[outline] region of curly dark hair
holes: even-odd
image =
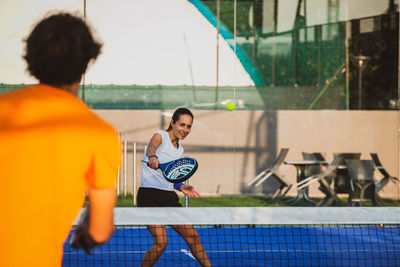
[[[100,53],[102,45],[94,39],[88,26],[80,17],[65,13],[59,13],[50,16],[44,19],[37,24],[25,42],[26,42],[26,53],[24,57],[28,64],[28,71],[42,83],[53,85],[60,85],[71,84],[79,81],[86,70],[90,60],[95,60]]]

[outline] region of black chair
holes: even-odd
[[[350,177],[347,168],[345,160],[349,159],[360,159],[361,155],[361,153],[334,153],[334,158],[339,157],[342,159],[339,163],[334,180],[334,189],[336,193],[341,193],[348,194],[351,192],[350,181]]]
[[[375,167],[383,176],[375,185],[376,199],[379,204],[383,205],[385,204],[381,198],[380,198],[378,193],[391,181],[397,185],[399,185],[399,179],[395,177],[390,175],[385,169],[380,161],[379,157],[378,157],[377,153],[370,153],[372,159],[374,163]]]
[[[374,164],[372,160],[346,160],[346,163],[350,178],[351,191],[349,195],[349,201],[354,207],[357,203],[361,207],[363,202],[372,202],[373,205],[376,206],[375,188],[374,173]]]
[[[286,157],[289,150],[290,149],[284,148],[282,148],[277,158],[272,165],[272,166],[266,169],[260,173],[253,179],[252,179],[248,185],[248,186],[252,186],[257,187],[263,183],[269,178],[275,178],[278,182],[280,184],[278,189],[273,193],[272,199],[275,199],[276,197],[280,197],[284,196],[288,192],[292,185],[280,174],[279,174],[278,170],[280,166],[284,161]]]
[[[333,204],[336,202],[340,202],[340,200],[337,196],[335,191],[330,187],[329,178],[332,182],[332,175],[336,175],[335,174],[340,162],[342,162],[342,157],[335,157],[333,161],[322,171],[318,173],[314,174],[304,180],[300,182],[296,185],[299,191],[303,189],[318,181],[320,184],[320,190],[326,195],[325,198],[320,201],[316,206],[323,206],[321,205],[328,206]]]

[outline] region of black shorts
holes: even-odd
[[[162,190],[153,188],[144,188],[140,187],[138,191],[137,200],[137,206],[140,207],[181,207],[183,206],[179,203],[179,199],[177,194],[173,191]]]

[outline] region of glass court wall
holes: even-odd
[[[270,198],[282,185],[287,197],[298,197],[299,191],[295,186],[299,178],[296,165],[281,163],[277,171],[284,179],[284,185],[275,178],[268,179],[256,186],[250,182],[274,163],[283,147],[289,150],[284,160],[304,160],[304,153],[320,153],[329,164],[337,153],[357,153],[362,160],[372,160],[371,153],[376,153],[385,169],[391,176],[399,177],[398,44],[399,23],[398,0],[318,0],[210,1],[206,0],[78,1],[43,1],[34,5],[29,0],[4,1],[0,19],[0,48],[8,53],[0,54],[0,92],[11,90],[36,82],[25,73],[22,39],[27,36],[33,24],[49,11],[58,10],[77,12],[86,18],[104,44],[102,55],[89,69],[82,82],[80,97],[103,118],[116,126],[125,145],[125,158],[120,177],[120,193],[135,193],[140,183],[141,158],[146,144],[154,131],[168,127],[173,110],[183,106],[191,109],[195,116],[192,133],[182,142],[187,156],[195,157],[199,162],[199,169],[189,182],[204,196],[258,196]],[[397,206],[400,194],[399,186],[391,181],[379,191],[380,197]],[[339,191],[334,173],[331,185],[346,206],[351,193],[349,187]],[[308,188],[308,196],[317,199],[326,196],[317,182]],[[226,111],[225,104],[232,100],[237,108],[233,111]],[[382,180],[383,175],[376,167],[373,176],[376,181]],[[234,198],[233,205],[242,206],[241,198]],[[304,205],[313,205],[305,200]]]

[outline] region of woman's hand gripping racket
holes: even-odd
[[[172,183],[180,183],[190,178],[196,171],[198,167],[198,161],[193,158],[187,157],[183,157],[185,158],[182,158],[165,163],[159,164],[159,170],[160,168],[165,179]],[[148,164],[148,162],[141,160],[144,162]]]

